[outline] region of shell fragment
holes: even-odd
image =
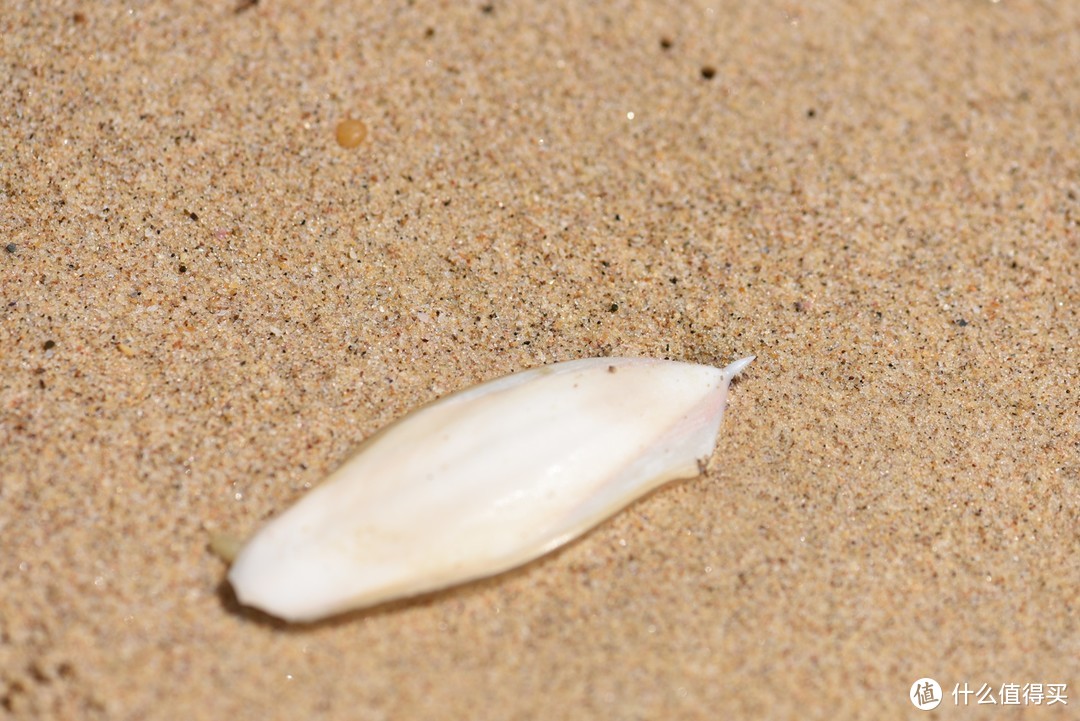
[[[324,482],[260,530],[242,548],[227,576],[241,602],[290,621],[307,621],[496,574],[528,562],[582,534],[629,503],[670,480],[695,477],[713,452],[731,379],[753,359],[748,357],[723,368],[638,358],[596,358],[559,363],[509,375],[445,397],[410,414],[376,434]]]

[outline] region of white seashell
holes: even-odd
[[[414,412],[375,435],[323,483],[259,531],[239,552],[228,576],[240,602],[291,621],[306,621],[495,574],[528,562],[582,534],[629,503],[670,480],[697,476],[713,452],[731,379],[753,359],[748,357],[723,368],[637,358],[595,358],[559,363],[509,375],[445,397]]]

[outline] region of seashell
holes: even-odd
[[[325,481],[256,533],[241,549],[227,576],[240,602],[290,621],[304,622],[497,574],[528,562],[574,539],[638,498],[670,480],[698,476],[714,449],[731,379],[754,359],[747,357],[724,368],[640,358],[593,358],[553,364],[509,375],[439,399],[378,432]]]

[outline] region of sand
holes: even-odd
[[[24,719],[648,719],[917,717],[910,686],[924,676],[939,681],[944,699],[934,714],[958,718],[1069,718],[1080,704],[1080,318],[1080,3],[1015,1],[545,4],[297,2],[6,3],[0,17],[0,500],[0,716]],[[597,355],[650,356],[721,365],[750,353],[759,358],[736,385],[708,473],[651,495],[563,550],[502,577],[306,627],[292,627],[236,605],[208,543],[214,533],[248,534],[305,493],[374,431],[434,397],[528,366]],[[337,125],[352,117],[368,131],[356,148],[337,144]],[[998,705],[962,694],[986,687]]]

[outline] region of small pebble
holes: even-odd
[[[341,147],[350,149],[358,147],[367,137],[367,127],[362,121],[350,118],[339,123],[336,129],[336,140]]]
[[[13,253],[16,251],[17,247],[15,243],[10,243],[6,245],[5,250],[9,253]]]

